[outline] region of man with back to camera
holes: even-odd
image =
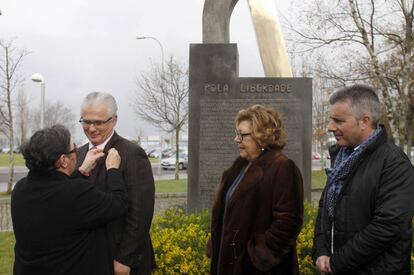
[[[410,260],[412,239],[412,222],[414,206],[414,169],[408,158],[399,147],[388,141],[385,127],[379,123],[381,107],[377,94],[370,86],[355,85],[338,91],[331,96],[329,101],[330,105],[328,130],[334,134],[338,144],[330,149],[332,165],[327,171],[327,184],[320,199],[318,213],[315,224],[314,243],[312,256],[318,270],[323,274],[350,274],[354,275],[365,274],[411,274]]]
[[[126,217],[111,223],[107,225],[107,234],[110,240],[111,246],[110,254],[113,259],[114,271],[115,275],[133,274],[150,274],[155,266],[155,261],[153,249],[149,233],[154,209],[154,199],[155,191],[151,165],[143,149],[118,135],[114,130],[117,120],[117,105],[113,96],[109,94],[100,92],[94,92],[87,95],[81,106],[81,115],[80,122],[89,141],[90,142],[79,148],[78,166],[82,163],[83,158],[90,149],[96,147],[106,153],[109,148],[116,148],[122,159],[120,170],[127,185],[128,203],[128,211]],[[99,184],[107,175],[102,162],[98,162],[96,167],[89,176],[89,180],[102,190],[106,190],[107,186]]]

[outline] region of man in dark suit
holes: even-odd
[[[110,254],[113,260],[115,275],[140,274],[150,274],[155,266],[155,259],[149,232],[153,215],[155,191],[151,165],[143,149],[118,135],[114,130],[117,120],[117,105],[113,96],[109,94],[100,92],[93,92],[86,96],[82,104],[80,122],[89,142],[80,148],[78,152],[79,156],[78,165],[82,163],[84,157],[91,148],[102,149],[105,154],[108,149],[113,147],[117,149],[122,159],[120,170],[127,185],[128,201],[128,213],[124,219],[119,219],[107,225],[107,232],[111,245]],[[102,162],[98,162],[96,167],[89,176],[89,180],[96,185],[98,189],[106,191],[107,187],[102,181],[107,177],[107,173]]]
[[[18,181],[13,190],[11,201],[11,213],[16,241],[15,248],[15,258],[13,274],[18,275],[42,275],[46,274],[63,275],[113,275],[113,268],[107,252],[109,243],[105,235],[104,226],[109,222],[123,216],[127,210],[127,202],[125,185],[118,169],[121,161],[118,153],[113,148],[109,151],[105,161],[107,172],[108,189],[107,193],[98,190],[75,170],[77,161],[76,148],[71,139],[69,131],[63,126],[55,126],[37,131],[24,147],[22,152],[29,170],[28,176]],[[105,155],[98,149],[89,151],[80,169],[86,173],[92,170],[97,160]]]

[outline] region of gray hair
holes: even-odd
[[[118,110],[116,101],[114,97],[111,94],[102,92],[92,92],[86,96],[81,106],[81,114],[82,116],[83,111],[87,106],[94,105],[104,105],[107,107],[108,115],[111,116],[117,116],[117,110]]]
[[[367,114],[371,116],[373,122],[371,126],[374,128],[376,128],[379,122],[381,115],[381,105],[377,94],[373,88],[369,86],[365,85],[358,84],[352,86],[346,87],[338,91],[331,95],[329,102],[332,105],[338,102],[344,102],[349,101],[350,105],[351,112],[355,118],[360,119]]]

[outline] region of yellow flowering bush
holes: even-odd
[[[414,247],[412,244],[411,249],[411,274],[414,274]],[[413,218],[412,225],[414,229],[414,220]],[[414,230],[413,232],[413,240],[414,238]]]
[[[157,268],[154,274],[209,274],[210,265],[210,261],[205,255],[206,244],[209,237],[210,218],[207,210],[194,214],[186,214],[184,210],[180,209],[169,209],[164,214],[155,216],[151,229],[151,235],[155,252]],[[297,241],[297,249],[300,274],[307,275],[319,274],[314,267],[311,256],[311,251],[313,244],[314,224],[317,212],[317,205],[305,203],[304,222],[303,226]],[[414,248],[412,248],[411,258],[412,270],[411,274],[414,274]]]
[[[299,266],[300,274],[310,275],[313,274],[319,274],[315,268],[311,256],[311,252],[313,244],[314,226],[315,218],[316,220],[317,209],[315,205],[307,203],[305,203],[304,214],[304,222],[302,228],[297,240],[297,249]]]
[[[196,214],[185,214],[182,209],[169,209],[162,215],[155,216],[151,229],[151,236],[153,243],[157,268],[153,274],[208,274],[210,269],[210,261],[205,255],[205,250],[209,234],[209,223],[210,219],[207,210]]]

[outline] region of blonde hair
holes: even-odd
[[[235,121],[236,126],[243,121],[250,121],[252,128],[252,136],[254,140],[258,143],[261,148],[283,148],[286,143],[286,133],[281,119],[277,111],[273,108],[257,104],[245,109],[240,110],[236,116]]]

